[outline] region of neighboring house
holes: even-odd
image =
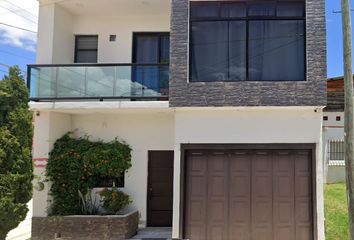
[[[324,110],[323,115],[323,131],[324,171],[324,181],[328,183],[342,182],[345,181],[344,147],[344,81],[343,77],[337,77],[328,79],[327,84],[328,93],[327,94],[327,106]]]
[[[94,139],[111,140],[117,136],[132,145],[132,167],[126,175],[122,189],[132,197],[133,202],[131,208],[139,210],[141,226],[172,226],[173,238],[198,239],[250,239],[324,239],[322,132],[322,111],[326,104],[326,40],[324,0],[271,1],[109,0],[41,0],[40,4],[37,64],[29,66],[29,82],[31,89],[31,109],[36,112],[34,142],[35,175],[43,174],[48,156],[54,142],[66,132],[75,130],[78,136],[87,134]],[[46,217],[50,201],[47,182],[43,191],[34,190],[33,226],[39,223],[38,219]]]

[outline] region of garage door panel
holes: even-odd
[[[273,193],[273,213],[274,235],[274,240],[294,240],[295,236],[295,208],[294,191],[295,187],[294,178],[294,156],[293,152],[289,151],[275,151],[273,158],[273,184],[274,188]]]
[[[272,226],[271,226],[265,225],[267,226],[261,226],[253,227],[252,232],[252,239],[263,240],[273,240],[273,237]]]
[[[281,199],[289,199],[294,198],[294,191],[293,176],[275,176],[275,188],[274,197]]]
[[[313,239],[312,188],[312,172],[311,151],[295,150],[234,150],[224,151],[219,150],[215,151],[196,151],[194,155],[189,152],[186,164],[186,183],[185,238],[209,240],[219,239],[226,240],[300,240]]]
[[[295,185],[296,183],[296,193],[297,193],[296,197],[299,198],[308,198],[310,195],[311,191],[311,187],[309,183],[311,182],[311,177],[309,176],[298,176],[297,174],[297,179]]]
[[[296,211],[295,215],[296,229],[296,239],[312,239],[313,232],[312,225],[313,221],[312,210],[312,184],[311,186],[312,178],[311,174],[312,170],[312,165],[310,160],[310,153],[303,152],[299,152],[296,156],[295,163],[295,197]]]
[[[253,168],[253,172],[257,174],[258,175],[264,175],[269,176],[271,175],[272,167],[272,161],[270,157],[269,158],[270,153],[269,152],[265,152],[261,151],[263,152],[256,152],[253,156],[252,166]]]
[[[226,210],[225,201],[221,200],[222,201],[213,200],[208,206],[208,212],[210,213],[208,217],[209,221],[211,225],[215,223],[216,224],[220,224],[220,223],[224,224],[226,221]]]
[[[255,175],[254,177],[253,175],[252,186],[252,195],[255,200],[256,201],[260,199],[261,200],[267,200],[267,199],[271,200],[272,194],[272,178],[269,174],[269,176],[259,176]]]
[[[274,223],[276,224],[283,225],[285,224],[294,225],[294,213],[293,208],[294,210],[294,204],[291,202],[276,202],[278,203],[274,203]]]
[[[244,153],[242,154],[232,154],[230,157],[230,199],[235,200],[241,200],[250,202],[251,188],[251,161],[249,160],[249,156]]]
[[[230,224],[229,237],[230,240],[250,240],[250,225],[248,224]]]
[[[311,163],[312,162],[308,160],[310,159],[309,153],[305,154],[305,152],[299,152],[295,157],[295,174],[298,176],[311,176],[312,168]]]
[[[191,197],[204,197],[204,195],[206,191],[205,187],[206,183],[205,179],[207,179],[203,176],[189,176],[189,180],[188,178],[190,184],[189,189],[189,193]]]
[[[194,224],[190,225],[190,228],[186,229],[186,233],[185,231],[186,237],[187,235],[189,239],[198,240],[203,240],[207,239],[205,230],[205,226],[203,225],[199,225]]]
[[[306,200],[304,200],[296,201],[296,222],[298,223],[307,224],[311,222],[312,220],[312,215],[309,209],[311,209],[312,204],[310,199]]]
[[[274,240],[295,240],[294,229],[293,227],[285,226],[278,226],[276,230],[274,232]]]
[[[249,200],[250,198],[250,176],[241,176],[233,175],[230,180],[231,189],[230,190],[230,194],[231,198],[242,199]]]
[[[191,155],[189,162],[189,171],[193,172],[193,174],[199,174],[204,175],[204,174],[206,171],[207,163],[206,165],[205,159],[206,155],[200,152],[192,152]]]
[[[313,231],[311,226],[303,226],[299,225],[301,226],[297,226],[296,231],[296,240],[311,240],[313,239],[312,234]]]
[[[189,218],[191,223],[198,223],[203,222],[206,216],[205,208],[205,204],[204,201],[200,200],[192,200],[190,204],[190,211]]]
[[[252,206],[252,221],[253,219],[252,225],[256,227],[258,226],[256,225],[262,225],[268,224],[270,225],[272,221],[272,214],[273,216],[272,209],[273,209],[272,202],[270,201],[253,201]]]
[[[235,214],[229,214],[229,240],[249,240],[251,231],[251,165],[251,161],[249,161],[249,153],[245,151],[243,152],[234,152],[230,154],[230,165],[229,169],[230,179],[229,212]]]
[[[225,176],[215,176],[211,175],[213,176],[209,176],[209,184],[210,188],[209,189],[209,193],[210,197],[215,198],[222,197],[220,198],[225,198],[225,187],[227,179],[225,179]]]
[[[187,171],[186,174],[186,182],[190,183],[186,187],[187,196],[189,196],[189,200],[186,205],[186,213],[185,222],[187,227],[185,233],[188,238],[199,240],[203,240],[207,239],[206,235],[206,231],[205,224],[206,226],[207,202],[207,163],[204,158],[206,157],[203,153],[197,152],[192,152],[189,156],[186,166]]]
[[[208,199],[207,206],[208,210],[207,219],[207,226],[209,239],[216,239],[225,240],[228,238],[224,235],[227,233],[228,221],[227,223],[228,209],[228,162],[229,164],[228,157],[224,152],[219,151],[217,152],[211,152],[209,155],[207,160],[208,164],[207,168],[208,180]]]
[[[252,179],[251,187],[252,191],[251,194],[251,198],[252,206],[251,204],[252,220],[252,230],[253,239],[261,239],[268,240],[272,239],[272,215],[273,215],[272,211],[273,207],[272,198],[273,187],[272,170],[272,161],[270,157],[270,152],[257,152],[251,157],[252,165],[252,173],[251,171]]]
[[[229,219],[230,223],[241,224],[245,224],[249,225],[250,223],[251,218],[250,209],[250,203],[247,201],[231,201],[230,204],[230,212],[235,214],[230,214],[230,218]]]
[[[226,153],[222,152],[212,152],[211,155],[210,154],[208,158],[209,162],[209,166],[208,164],[209,169],[215,173],[221,173],[225,172],[225,168],[227,167],[228,161]]]
[[[208,229],[208,237],[209,239],[222,240],[228,240],[226,235],[225,232],[225,227],[222,225],[218,225],[220,226],[210,226]]]

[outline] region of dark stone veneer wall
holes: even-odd
[[[60,234],[57,239],[93,240],[122,240],[129,239],[137,233],[138,227],[139,216],[138,212],[134,212],[124,216],[79,216],[57,217],[32,217],[32,240],[47,240],[56,239],[55,234]]]
[[[222,82],[207,83],[195,82],[188,83],[188,55],[189,21],[188,17],[189,13],[189,0],[172,0],[171,33],[171,69],[170,92],[170,107],[208,106],[325,106],[327,90],[326,87],[326,37],[325,14],[325,0],[306,0],[306,11],[307,15],[306,19],[307,59],[307,81],[297,82]]]

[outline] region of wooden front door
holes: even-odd
[[[174,155],[173,151],[149,151],[148,176],[148,190],[147,213],[147,226],[172,226],[173,182],[173,163]]]

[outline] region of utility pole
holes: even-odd
[[[353,172],[354,168],[353,163],[354,165],[354,120],[353,87],[352,60],[352,43],[351,20],[351,15],[350,4],[349,0],[342,0],[342,18],[343,34],[344,56],[344,71],[345,105],[345,158],[346,180],[348,207],[350,238],[352,240],[354,240],[354,174]]]

